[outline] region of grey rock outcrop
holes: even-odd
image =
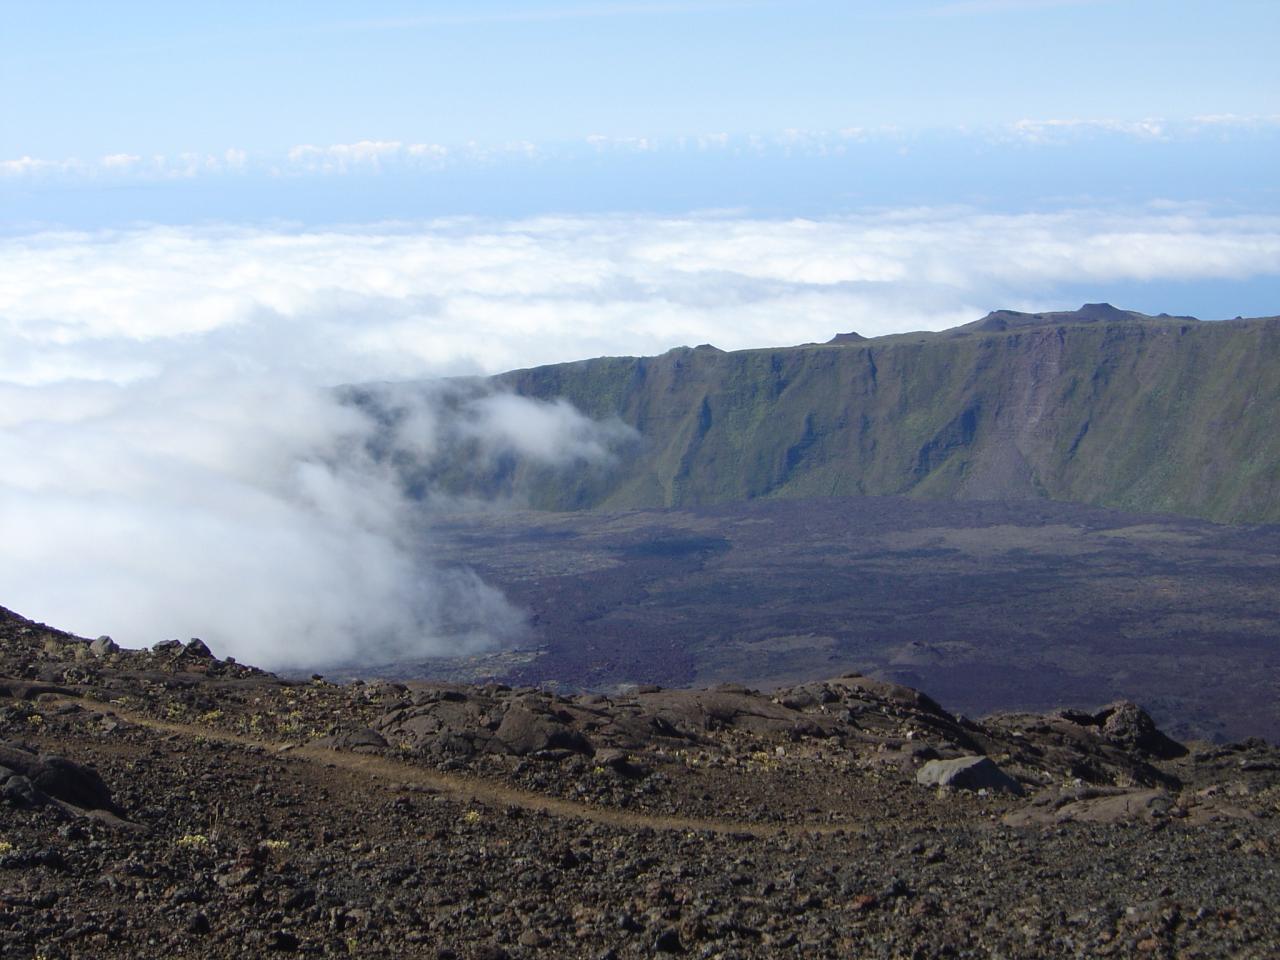
[[[1161,732],[1147,713],[1133,702],[1121,701],[1103,708],[1094,718],[1101,728],[1101,733],[1104,738],[1123,748],[1136,749],[1159,759],[1174,759],[1187,755],[1187,749]]]
[[[355,730],[343,732],[321,738],[314,742],[316,746],[337,750],[350,750],[356,752],[375,752],[387,748],[388,744],[385,738],[377,732],[369,728],[360,728]]]
[[[937,786],[975,791],[984,790],[1022,795],[1024,791],[1019,783],[1001,770],[988,756],[968,756],[945,760],[930,760],[917,772],[916,779],[920,785]]]

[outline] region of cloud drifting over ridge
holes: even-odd
[[[0,385],[0,456],[8,466],[0,483],[0,524],[7,542],[0,566],[6,604],[91,635],[104,630],[135,646],[174,635],[203,637],[219,652],[262,665],[312,668],[334,663],[374,663],[488,651],[522,635],[523,615],[471,571],[434,565],[427,525],[433,503],[408,498],[393,467],[369,452],[375,442],[424,463],[458,443],[476,443],[491,457],[515,453],[549,465],[607,461],[618,425],[596,425],[568,407],[485,393],[448,398],[438,390],[393,399],[400,416],[390,426],[330,392],[288,381],[226,376],[177,372],[127,385],[70,383],[35,388]]]
[[[1280,272],[1280,216],[1210,216],[1197,208],[1162,206],[1127,213],[1083,210],[1007,215],[958,208],[887,211],[829,220],[754,220],[725,215],[548,217],[515,221],[454,220],[295,231],[242,226],[160,227],[0,236],[0,506],[7,547],[0,566],[4,605],[85,633],[110,632],[134,643],[195,634],[244,659],[275,665],[483,650],[518,631],[520,614],[472,574],[433,565],[422,505],[406,501],[394,477],[365,452],[378,425],[334,396],[331,385],[499,370],[602,354],[645,354],[702,341],[733,348],[822,340],[851,329],[867,335],[955,325],[999,306],[1029,309],[1070,306],[1053,293],[1065,285],[1276,277]],[[430,457],[459,436],[495,456],[510,452],[554,465],[607,461],[618,434],[568,408],[480,394],[459,405],[426,402],[405,412],[394,444],[414,457]]]

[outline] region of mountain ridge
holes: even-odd
[[[1271,427],[1280,417],[1280,317],[1209,321],[1120,310],[1107,304],[1086,304],[1081,310],[1033,314],[999,311],[956,329],[855,339],[844,334],[825,344],[734,351],[681,347],[654,357],[605,357],[507,372],[489,379],[490,385],[539,400],[565,399],[592,418],[622,420],[642,438],[607,476],[593,470],[567,483],[562,472],[551,478],[530,465],[516,465],[509,480],[534,507],[546,509],[673,507],[762,497],[881,495],[952,499],[1053,499],[1235,522],[1280,522],[1280,437]]]

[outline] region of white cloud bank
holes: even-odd
[[[1120,214],[1086,210],[1009,216],[962,210],[907,210],[833,220],[757,221],[724,216],[543,218],[517,222],[453,221],[300,232],[245,227],[136,229],[93,233],[51,232],[0,238],[0,456],[1,604],[74,630],[137,642],[195,635],[252,662],[311,664],[474,650],[500,643],[518,629],[520,614],[474,576],[433,566],[419,505],[405,502],[392,476],[364,452],[375,424],[325,389],[335,384],[498,370],[602,354],[645,354],[703,341],[730,348],[826,340],[841,330],[875,334],[954,325],[1001,306],[1029,309],[1068,306],[1044,294],[1056,286],[1133,281],[1274,277],[1280,270],[1280,217],[1211,217],[1188,207]],[[491,395],[458,407],[427,403],[400,420],[399,448],[419,456],[439,450],[457,435],[557,464],[607,459],[615,434],[568,409]]]
[[[0,239],[0,380],[32,386],[71,378],[120,382],[208,364],[324,384],[500,370],[601,354],[660,352],[674,345],[711,342],[725,349],[820,340],[851,328],[870,336],[909,329],[936,329],[972,319],[994,307],[1058,307],[1052,289],[1135,281],[1241,279],[1280,274],[1280,216],[1208,216],[1192,208],[1167,207],[1134,212],[1083,210],[1015,215],[921,208],[830,220],[764,221],[721,216],[674,218],[599,217],[543,218],[512,222],[465,220],[298,232],[244,227],[155,227],[91,233],[39,233]]]

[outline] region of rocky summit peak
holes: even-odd
[[[1106,302],[1084,303],[1075,313],[1079,318],[1098,321],[1130,319],[1134,317],[1140,317],[1144,315],[1130,311],[1122,310]]]
[[[837,344],[863,342],[869,338],[851,330],[850,332],[839,333],[826,343],[833,345]]]
[[[1163,314],[1154,317],[1140,312],[1118,308],[1107,302],[1084,303],[1078,310],[1030,313],[1006,309],[994,310],[979,320],[956,328],[955,333],[959,335],[977,332],[998,332],[1036,326],[1105,323],[1165,321],[1196,322],[1195,317]]]

